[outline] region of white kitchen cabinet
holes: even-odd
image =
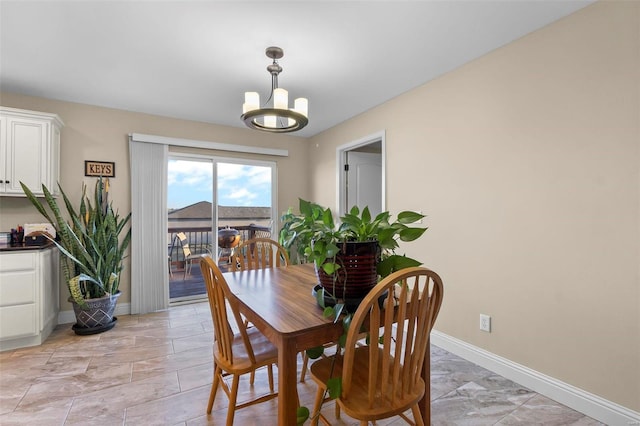
[[[38,345],[44,342],[56,325],[59,308],[59,254],[56,247],[42,249],[37,247],[33,249],[23,249],[11,251],[0,251],[0,350],[5,350]]]
[[[19,181],[23,182],[38,196],[43,196],[42,184],[46,185],[49,190],[58,195],[57,183],[59,179],[60,133],[63,123],[57,115],[5,107],[0,107],[0,196],[25,196]]]

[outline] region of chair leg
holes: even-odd
[[[237,396],[240,376],[236,373],[233,378],[232,387],[229,402],[227,417],[226,426],[233,426],[233,423],[236,407]]]
[[[250,374],[250,385],[252,385],[253,387],[255,380],[255,370],[252,370]]]
[[[317,426],[320,415],[319,411],[323,401],[324,391],[326,390],[322,386],[318,386],[314,403],[314,407],[312,412],[311,421],[311,426]]]
[[[269,364],[268,369],[268,375],[269,385],[271,393],[275,392],[274,391],[274,383],[273,368],[273,364]]]
[[[215,398],[219,384],[221,376],[221,368],[214,366],[214,376],[207,408],[207,414],[211,413]]]
[[[301,370],[300,379],[300,383],[304,383],[305,381],[306,374],[308,367],[309,358],[305,350],[302,354],[303,358],[303,362]]]
[[[411,408],[414,419],[414,422],[416,426],[424,426],[424,421],[423,419],[418,405],[416,404]]]

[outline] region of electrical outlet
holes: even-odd
[[[491,332],[491,319],[490,315],[480,314],[480,321],[479,325],[481,331],[490,332]]]

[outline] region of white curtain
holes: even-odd
[[[140,142],[131,137],[129,142],[130,156],[132,230],[131,251],[131,314],[142,314],[168,308],[169,292],[167,241],[167,166],[168,146],[163,144]]]

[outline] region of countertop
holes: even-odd
[[[56,246],[52,242],[48,241],[42,245],[26,245],[22,243],[15,245],[8,245],[10,244],[4,245],[5,244],[0,245],[0,252],[17,252],[31,250],[41,250],[48,249]]]

